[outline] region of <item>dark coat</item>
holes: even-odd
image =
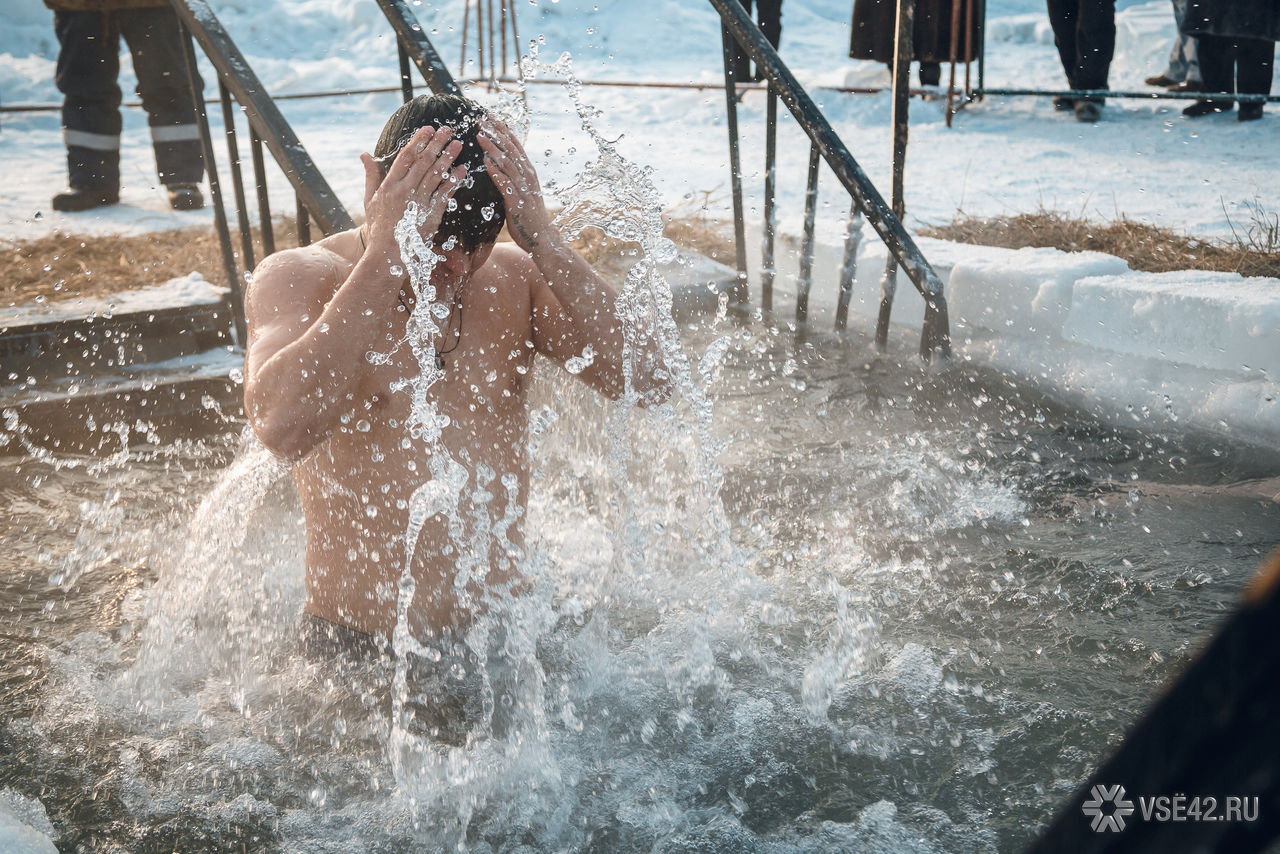
[[[854,0],[850,56],[857,59],[866,59],[892,64],[894,57],[897,14],[897,0]],[[929,62],[949,62],[951,55],[951,42],[952,0],[917,0],[915,6],[913,43],[914,59]],[[979,8],[976,0],[969,0],[973,4],[972,21],[967,53],[964,34],[965,12],[964,0],[954,0],[960,7],[960,31],[957,47],[957,61],[968,61],[976,58],[978,45]]]
[[[167,7],[171,4],[166,0],[44,0],[45,5],[49,8],[58,11],[91,11],[100,12],[127,9]]]
[[[1248,38],[1280,41],[1280,3],[1275,0],[1190,0],[1181,28],[1188,35],[1214,35],[1233,38]]]

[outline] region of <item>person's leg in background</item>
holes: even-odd
[[[1195,37],[1183,34],[1181,30],[1187,7],[1187,0],[1171,0],[1177,29],[1166,69],[1158,75],[1144,80],[1147,85],[1162,87],[1184,92],[1202,91],[1202,84],[1197,55]]]
[[[1174,45],[1170,68],[1174,67],[1175,55],[1180,74],[1178,78],[1181,82],[1172,90],[1188,92],[1203,91],[1204,86],[1199,64],[1197,39],[1193,36],[1182,34],[1181,30],[1187,11],[1187,0],[1173,0],[1175,20],[1178,30],[1178,36]]]
[[[195,107],[184,61],[178,19],[171,7],[124,10],[119,13],[120,30],[130,49],[138,82],[137,90],[147,114],[155,155],[158,178],[167,188],[171,206],[182,211],[204,206],[198,185],[204,173],[203,153]]]
[[[756,0],[758,21],[763,34],[772,46],[776,49],[780,46],[781,24],[781,10],[782,0]],[[764,79],[764,73],[757,67],[753,79],[758,81]]]
[[[63,95],[62,122],[67,155],[69,189],[52,197],[52,207],[60,211],[80,211],[117,203],[119,190],[119,157],[121,120],[119,109],[121,94],[117,81],[119,67],[118,54],[119,36],[112,13],[56,10],[54,14],[55,33],[60,45],[54,81]]]
[[[752,78],[750,60],[746,53],[735,40],[732,45],[733,55],[732,67],[733,71],[733,77],[736,82],[750,82]],[[738,0],[750,16],[752,10],[752,0]]]
[[[1198,58],[1205,91],[1211,93],[1234,93],[1234,49],[1232,39],[1207,34],[1197,37]],[[1182,110],[1184,117],[1197,118],[1215,113],[1230,111],[1234,105],[1234,100],[1229,98],[1205,98],[1195,102]]]
[[[1075,44],[1077,55],[1073,78],[1078,88],[1089,90],[1104,90],[1108,88],[1109,69],[1114,54],[1115,34],[1115,0],[1079,0]],[[1077,99],[1074,107],[1076,118],[1084,122],[1095,122],[1099,120],[1104,99],[1100,97]]]
[[[1066,77],[1069,90],[1078,88],[1074,77],[1077,64],[1077,54],[1076,37],[1080,0],[1047,0],[1048,13],[1055,42]]]
[[[1269,95],[1272,87],[1275,41],[1260,39],[1240,39],[1235,44],[1237,92],[1241,94],[1254,94]],[[1263,114],[1263,103],[1240,103],[1237,116],[1240,121],[1259,120]]]

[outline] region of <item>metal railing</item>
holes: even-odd
[[[820,160],[824,159],[851,197],[835,324],[837,331],[846,328],[863,218],[870,224],[889,250],[888,264],[882,282],[880,312],[876,332],[877,347],[886,346],[897,266],[901,265],[926,303],[919,354],[927,360],[950,356],[950,336],[946,301],[940,279],[901,223],[900,214],[889,207],[807,92],[800,85],[738,0],[709,0],[721,18],[725,71],[725,85],[738,278],[733,295],[742,304],[749,302],[736,89],[733,72],[733,40],[750,57],[767,81],[766,153],[764,215],[761,280],[761,302],[763,309],[772,310],[775,263],[776,215],[776,132],[778,99],[784,103],[811,141],[796,310],[797,323],[806,323],[815,243],[814,233]],[[899,96],[905,101],[905,86]]]
[[[245,344],[243,278],[237,266],[206,106],[196,67],[193,37],[217,73],[244,274],[255,268],[255,255],[237,136],[234,100],[247,118],[263,256],[272,254],[276,248],[265,171],[264,145],[289,182],[295,194],[299,245],[310,244],[312,220],[325,236],[355,227],[352,219],[244,57],[205,0],[171,0],[179,19],[189,83],[196,106],[215,222],[230,295],[236,339]],[[410,63],[416,64],[428,87],[437,92],[459,93],[458,87],[416,19],[402,0],[376,0],[395,32],[400,56],[400,89],[406,101],[413,97]]]

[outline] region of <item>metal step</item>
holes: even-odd
[[[156,299],[165,293],[164,286],[117,295],[118,304],[101,299],[81,300],[66,306],[59,305],[17,308],[0,318],[0,386],[43,384],[55,381],[115,373],[131,365],[159,362],[232,344],[230,305],[223,290],[205,285],[207,293],[170,305],[156,305]]]
[[[131,364],[113,373],[96,373],[40,383],[0,386],[0,453],[37,453],[41,450],[92,455],[117,452],[124,441],[135,443],[207,438],[221,433],[239,432],[244,423],[242,393],[243,350],[223,347],[159,362]]]

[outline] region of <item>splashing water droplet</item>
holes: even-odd
[[[594,353],[591,345],[586,345],[583,350],[580,356],[576,356],[571,358],[566,361],[564,366],[567,371],[572,374],[579,374],[594,362]]]
[[[233,382],[237,384],[243,383],[244,379],[243,371],[239,368],[231,368],[228,372],[228,378]]]

